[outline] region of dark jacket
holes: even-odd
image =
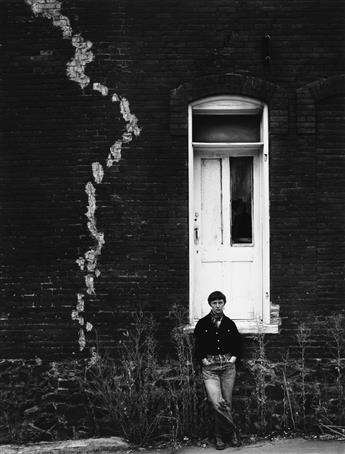
[[[218,328],[213,324],[210,313],[197,322],[194,332],[195,342],[195,354],[198,361],[200,361],[205,357],[209,355],[215,355],[228,353],[239,358],[241,354],[241,337],[235,324],[230,318],[224,315],[223,316],[220,326]]]

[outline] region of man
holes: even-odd
[[[232,443],[235,447],[240,445],[239,431],[233,421],[231,410],[232,404],[232,392],[235,380],[236,370],[235,364],[240,355],[241,347],[241,337],[234,322],[228,317],[224,315],[223,310],[226,303],[226,296],[218,290],[209,294],[208,301],[212,311],[207,315],[198,321],[194,331],[195,341],[195,351],[197,360],[200,362],[202,369],[202,374],[208,398],[215,412],[215,431],[216,449],[220,450],[225,448],[224,436],[232,435]]]

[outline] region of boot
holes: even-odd
[[[216,436],[215,439],[215,446],[217,450],[224,450],[226,446],[221,437],[220,436]]]
[[[238,432],[236,431],[234,431],[232,438],[232,439],[231,443],[233,447],[238,447],[242,446],[242,443],[241,438]]]

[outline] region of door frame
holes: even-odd
[[[245,97],[224,95],[220,96],[209,97],[192,102],[188,107],[188,167],[189,189],[189,309],[190,323],[193,327],[197,321],[194,311],[194,304],[193,300],[194,292],[195,273],[194,264],[194,148],[192,138],[192,121],[193,109],[203,103],[212,105],[212,110],[217,111],[217,106],[220,111],[227,111],[237,114],[244,113],[241,109],[241,103],[253,106],[253,109],[260,107],[261,113],[261,141],[259,154],[260,172],[260,194],[259,221],[261,225],[262,263],[262,285],[261,300],[258,304],[261,308],[261,313],[257,321],[242,321],[236,322],[241,332],[257,332],[259,324],[269,325],[270,321],[270,285],[269,260],[270,256],[269,245],[269,170],[268,115],[268,109],[267,105],[257,100]],[[239,144],[239,146],[245,148],[245,144]],[[247,144],[247,146],[253,147],[255,144]]]

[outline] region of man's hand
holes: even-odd
[[[211,364],[210,363],[207,359],[208,358],[203,358],[202,360],[202,364],[206,366]]]

